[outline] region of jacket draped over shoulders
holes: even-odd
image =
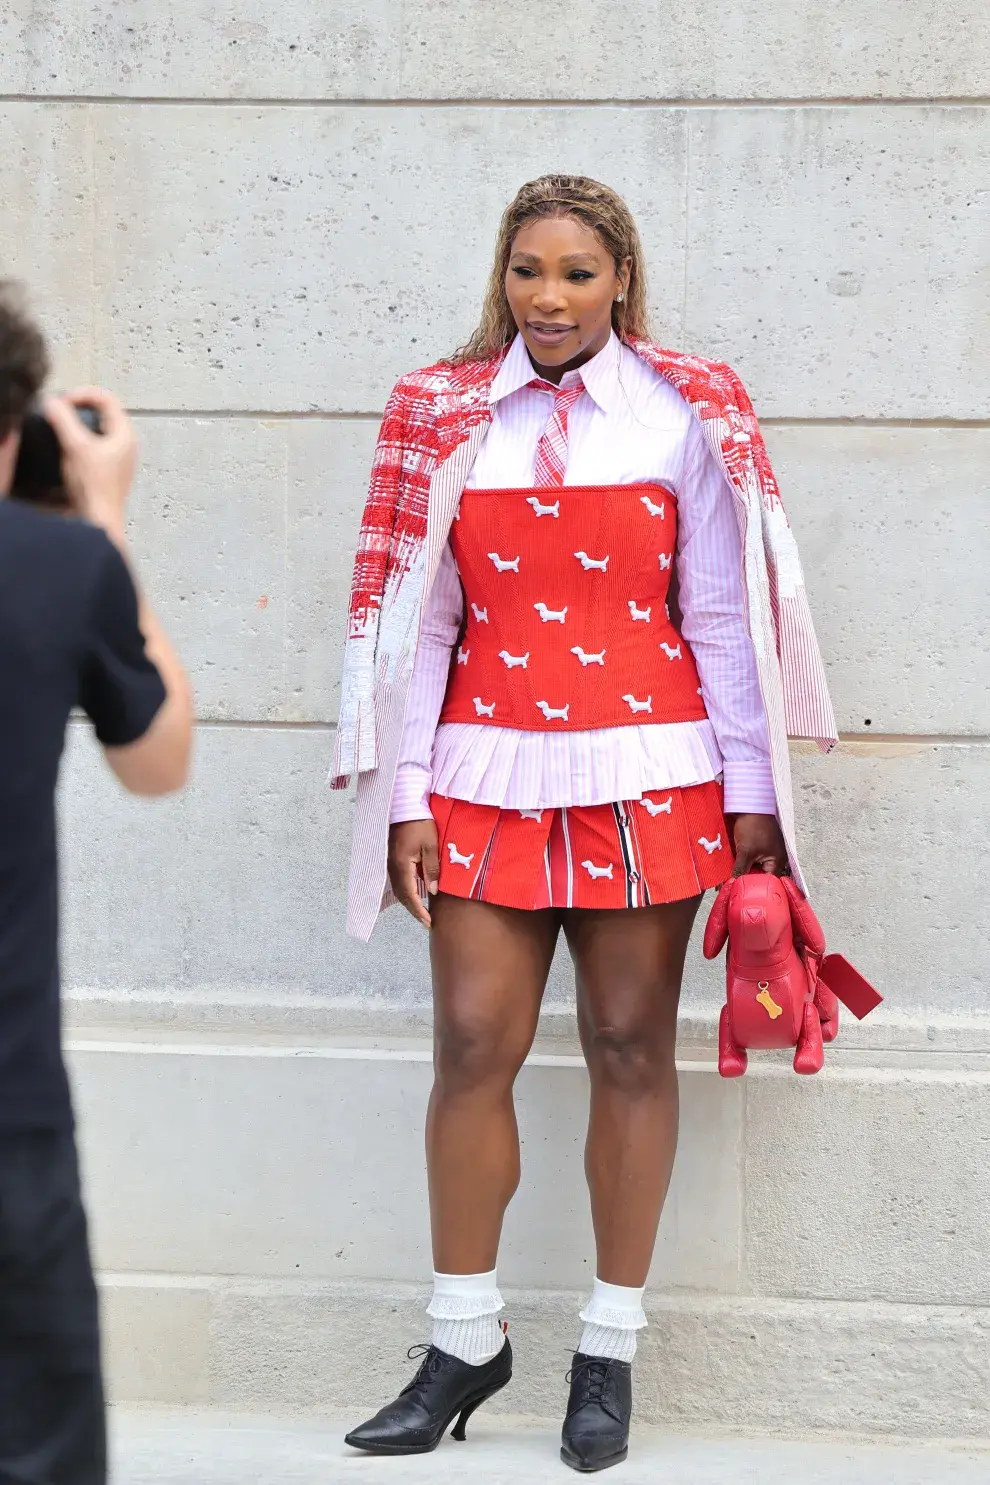
[[[491,420],[490,390],[505,353],[485,360],[460,364],[443,362],[401,377],[388,400],[378,440],[354,566],[347,625],[338,726],[331,775],[333,788],[342,789],[357,777],[357,806],[351,858],[348,930],[367,941],[381,909],[392,901],[386,872],[389,812],[408,689],[425,601],[431,589],[465,483]],[[835,722],[797,550],[754,410],[741,381],[727,365],[662,349],[646,341],[630,341],[630,348],[676,388],[694,412],[732,491],[741,538],[746,621],[754,648],[768,724],[778,813],[797,883],[803,884],[795,844],[787,736],[812,739],[826,752],[837,742]]]

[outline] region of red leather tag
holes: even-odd
[[[862,1020],[882,1002],[883,998],[843,955],[834,953],[826,956],[820,970],[820,979],[833,993],[858,1019]]]

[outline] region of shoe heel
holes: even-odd
[[[473,1413],[487,1400],[489,1395],[485,1395],[463,1409],[451,1435],[452,1439],[461,1442],[466,1441],[466,1426]]]
[[[458,1420],[451,1434],[452,1439],[461,1442],[466,1441],[466,1426],[469,1420],[478,1408],[501,1390],[507,1383],[503,1382],[466,1406],[461,1412]]]

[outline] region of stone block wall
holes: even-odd
[[[68,764],[67,811],[95,825],[86,852],[72,851],[66,914],[69,985],[125,998],[144,991],[344,1000],[376,992],[403,1001],[422,998],[423,972],[391,958],[407,927],[390,923],[370,954],[345,944],[340,926],[346,805],[325,795],[348,570],[378,417],[395,376],[461,342],[474,323],[499,212],[520,181],[550,168],[591,172],[621,188],[637,213],[648,249],[658,336],[737,365],[763,418],[804,557],[845,743],[836,758],[799,760],[799,798],[813,883],[833,933],[888,990],[894,1012],[986,1013],[975,945],[930,983],[926,945],[973,933],[982,909],[971,890],[986,850],[988,691],[985,675],[990,370],[988,18],[983,3],[833,4],[695,6],[672,22],[664,5],[562,0],[527,6],[314,3],[212,5],[13,0],[0,19],[0,270],[25,276],[58,347],[60,380],[109,382],[137,413],[145,455],[132,518],[146,582],[193,668],[202,727],[196,789],[187,801],[139,814],[108,787],[80,737]],[[887,903],[910,891],[904,934],[886,929]],[[712,982],[695,966],[691,1004],[713,1003]]]
[[[427,1258],[415,1144],[389,1144],[413,1242],[358,1183],[345,1212],[328,1197],[357,1180],[346,1125],[373,1159],[381,1130],[412,1140],[426,1092],[426,948],[413,924],[392,913],[368,950],[345,939],[342,925],[349,805],[326,790],[348,574],[378,420],[393,379],[459,344],[474,326],[499,213],[521,181],[550,169],[591,173],[620,188],[637,214],[648,251],[658,338],[735,364],[760,411],[804,560],[844,742],[830,759],[795,746],[796,798],[813,892],[829,934],[888,995],[882,1012],[844,1035],[814,1087],[765,1066],[734,1090],[710,1075],[710,1034],[720,981],[693,950],[685,1005],[686,1141],[660,1243],[655,1418],[746,1420],[751,1376],[727,1341],[759,1337],[785,1428],[808,1396],[832,1399],[807,1425],[986,1434],[986,1086],[990,1023],[983,881],[990,786],[990,693],[987,686],[990,426],[990,12],[983,0],[844,0],[666,6],[651,0],[544,0],[542,4],[224,0],[7,0],[0,21],[0,273],[25,277],[58,351],[58,381],[109,383],[135,412],[144,453],[131,521],[146,584],[193,670],[200,720],[195,781],[185,798],[153,805],[120,798],[81,725],[74,728],[65,769],[65,977],[119,1395],[280,1407],[327,1383],[320,1328],[331,1314],[360,1345],[369,1302],[406,1323]],[[523,1077],[531,1159],[506,1258],[525,1326],[555,1343],[569,1333],[572,1302],[541,1286],[581,1287],[588,1257],[534,1178],[575,1164],[584,1087],[568,1019],[569,975],[554,973],[541,1057]],[[284,1374],[268,1355],[273,1332],[296,1362]],[[377,1351],[363,1357],[371,1394],[383,1387]],[[530,1263],[530,1230],[550,1246]],[[327,1189],[312,1183],[325,1149]]]

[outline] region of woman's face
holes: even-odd
[[[631,259],[617,265],[594,231],[571,217],[536,220],[520,229],[513,242],[505,283],[510,309],[536,369],[557,383],[565,371],[578,367],[604,348],[611,332],[612,306],[618,294],[628,289]]]

